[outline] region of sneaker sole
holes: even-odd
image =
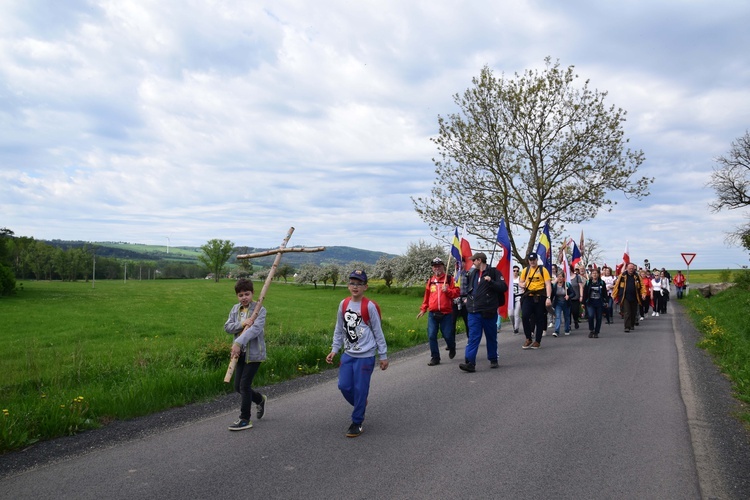
[[[256,411],[257,419],[259,420],[266,416],[266,408],[265,408],[267,401],[267,396],[265,395],[263,395],[263,402],[262,407],[263,405],[263,410],[262,414],[258,415],[257,414],[257,409]]]
[[[233,426],[228,427],[228,430],[233,431],[240,431],[253,428],[251,423],[247,425],[240,427],[231,427]]]

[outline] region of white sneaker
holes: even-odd
[[[659,317],[659,313],[657,311],[656,316],[657,317]]]
[[[642,315],[639,320],[642,321],[644,320],[644,318]]]
[[[652,312],[652,317],[656,316],[658,314],[656,312]]]

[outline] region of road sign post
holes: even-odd
[[[697,253],[680,253],[687,267],[686,286],[686,296],[689,292],[689,288],[690,278],[689,276],[690,266]]]

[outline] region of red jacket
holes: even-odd
[[[434,275],[430,277],[425,286],[425,292],[423,302],[420,311],[425,312],[428,310],[432,312],[441,312],[445,314],[452,314],[452,303],[454,299],[460,296],[460,289],[456,287],[452,276],[443,274],[438,276]],[[442,290],[447,278],[447,291]]]
[[[680,287],[684,287],[685,285],[686,279],[684,274],[677,274],[674,278],[674,282],[675,286]]]

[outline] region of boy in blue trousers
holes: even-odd
[[[332,364],[335,356],[343,345],[344,350],[340,361],[338,387],[344,397],[354,408],[352,414],[352,422],[346,434],[347,437],[358,437],[362,432],[362,424],[364,420],[371,377],[374,370],[376,351],[379,357],[380,370],[386,370],[388,366],[386,341],[382,329],[379,309],[376,303],[367,299],[364,294],[367,289],[367,276],[363,270],[355,270],[350,275],[348,284],[350,295],[340,303],[337,314],[337,322],[334,332],[331,352],[326,357],[326,362]]]

